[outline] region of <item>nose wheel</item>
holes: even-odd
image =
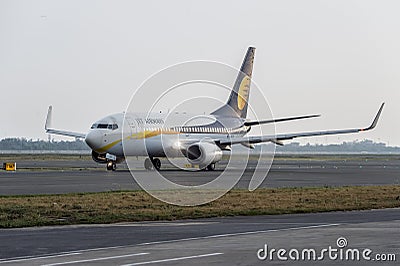
[[[107,167],[106,167],[108,171],[115,171],[116,169],[116,163],[112,161],[108,161],[110,162],[107,162]]]
[[[150,170],[154,169],[156,170],[160,170],[161,166],[161,162],[160,159],[156,158],[152,159],[153,158],[146,158],[144,164],[145,169]]]

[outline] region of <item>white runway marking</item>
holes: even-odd
[[[120,258],[131,257],[136,256],[147,255],[150,253],[135,253],[137,254],[133,254],[121,255],[117,256],[103,257],[91,259],[80,260],[70,261],[60,262],[49,264],[41,265],[44,266],[50,266],[63,265],[81,263],[98,261],[115,259]]]
[[[49,255],[37,257],[29,257],[17,259],[5,260],[0,261],[0,264],[7,263],[16,262],[20,262],[34,260],[43,259],[52,258],[61,257],[70,256],[79,255],[83,253],[77,252],[72,252],[74,253],[69,253],[54,255]]]
[[[152,242],[142,243],[131,245],[125,245],[105,247],[86,249],[76,250],[69,253],[50,254],[37,257],[15,258],[7,259],[0,261],[0,263],[24,261],[34,260],[42,258],[48,258],[60,256],[70,256],[75,254],[78,255],[84,252],[97,251],[116,249],[129,247],[151,245],[156,244],[171,243],[185,241],[197,240],[215,238],[216,238],[245,235],[273,232],[285,231],[294,230],[308,229],[338,226],[342,224],[320,224],[322,225],[317,225],[297,227],[286,228],[280,229],[273,229],[256,231],[252,231],[236,233],[232,233],[199,237],[188,238],[159,241]]]
[[[296,227],[280,229],[272,229],[266,230],[254,231],[235,233],[231,233],[225,234],[215,235],[200,237],[187,238],[181,239],[171,240],[159,241],[143,243],[137,244],[137,246],[151,245],[156,244],[169,243],[185,241],[197,240],[206,239],[216,238],[227,237],[244,235],[248,235],[262,233],[274,232],[287,231],[293,230],[310,229],[318,228],[335,226],[339,226],[341,224],[323,224],[321,225],[306,226],[300,227]]]
[[[194,256],[178,257],[174,258],[157,260],[141,262],[129,264],[121,265],[122,266],[131,266],[142,265],[159,263],[175,261],[190,259],[200,258],[213,256],[222,255],[225,253],[209,253],[211,254],[193,255]]]

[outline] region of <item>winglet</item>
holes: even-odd
[[[379,110],[378,111],[378,112],[375,117],[372,123],[369,127],[359,130],[361,131],[367,131],[375,128],[377,124],[380,117],[382,111],[385,104],[386,103],[382,103]]]
[[[47,115],[45,124],[45,128],[46,132],[50,127],[51,129],[52,113],[52,106],[49,106]]]

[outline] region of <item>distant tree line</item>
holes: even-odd
[[[48,151],[57,150],[89,150],[89,148],[84,141],[80,140],[70,141],[53,141],[35,140],[23,138],[7,138],[0,141],[0,150],[50,150]]]
[[[344,142],[340,144],[329,144],[325,145],[321,144],[314,144],[312,145],[308,143],[304,145],[301,145],[297,142],[286,144],[283,146],[277,146],[276,149],[277,152],[339,152],[337,153],[344,152],[400,152],[400,147],[396,147],[388,146],[384,143],[377,143],[370,140],[364,140],[361,141]]]

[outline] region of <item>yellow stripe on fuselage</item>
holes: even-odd
[[[177,134],[181,133],[177,131],[165,130],[156,130],[152,131],[150,130],[146,130],[135,134],[132,134],[129,138],[139,139],[143,139],[152,137],[157,136],[163,134]]]
[[[146,131],[139,132],[125,138],[126,139],[142,139],[154,137],[163,134],[179,134],[180,132],[168,130],[153,130],[155,131],[148,130],[144,130]],[[101,153],[107,151],[122,141],[122,139],[118,139],[118,140],[112,142],[96,150],[96,151]]]

